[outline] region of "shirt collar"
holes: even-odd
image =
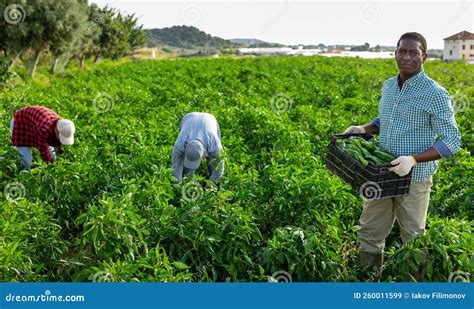
[[[423,67],[419,72],[412,76],[403,83],[406,84],[413,84],[417,82],[422,79],[425,74],[424,71]],[[398,73],[397,77],[397,81],[398,83],[400,73],[399,75]]]

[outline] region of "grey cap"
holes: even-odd
[[[204,154],[204,147],[202,143],[200,141],[196,140],[191,140],[191,141],[187,143],[185,150],[184,167],[188,168],[189,169],[195,170],[200,166],[202,158]]]

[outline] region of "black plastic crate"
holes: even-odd
[[[389,163],[385,164],[374,164],[371,162],[365,167],[357,160],[353,158],[340,147],[337,144],[337,139],[347,139],[353,136],[370,140],[373,136],[370,134],[337,134],[331,136],[326,165],[328,169],[332,171],[338,176],[349,184],[363,196],[367,199],[377,199],[396,196],[408,195],[411,181],[411,172],[404,176],[399,176],[395,173],[387,169],[393,166]]]

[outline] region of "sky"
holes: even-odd
[[[291,45],[302,44],[306,45],[323,43],[327,45],[343,44],[354,45],[361,45],[366,42],[372,45],[395,46],[398,39],[404,32],[416,31],[424,35],[428,43],[428,48],[443,49],[443,39],[464,30],[474,32],[474,0],[436,1],[419,0],[411,1],[373,1],[347,0],[343,1],[297,0],[263,0],[255,1],[241,0],[197,1],[129,0],[125,1],[117,0],[91,0],[101,6],[108,5],[130,14],[134,13],[145,28],[161,28],[176,25],[192,25],[212,35],[226,39],[239,38],[257,38],[265,41]]]

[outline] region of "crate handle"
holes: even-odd
[[[373,135],[368,133],[353,133],[349,134],[335,134],[331,136],[335,138],[342,138],[346,139],[351,137],[354,136],[361,137],[365,139],[365,140],[369,140],[373,138]]]

